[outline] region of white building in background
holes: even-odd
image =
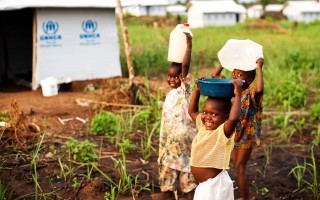
[[[258,0],[238,0],[237,2],[241,4],[253,4],[258,2]]]
[[[262,5],[253,5],[247,9],[247,17],[250,18],[260,18],[263,14],[263,10]],[[266,9],[266,13],[276,13],[280,14],[282,12],[283,6],[282,4],[268,4],[265,9]]]
[[[287,19],[291,21],[306,22],[306,23],[311,22],[316,20],[320,20],[320,3],[315,1],[287,1],[284,5],[283,11],[283,15],[287,17]]]
[[[175,4],[182,4],[186,2],[186,0],[168,0],[168,3],[172,5]],[[152,0],[150,0],[150,1],[151,1]]]
[[[0,20],[0,42],[0,75],[8,78],[12,80],[17,80],[21,81],[21,75],[23,75],[23,79],[29,83],[33,90],[36,90],[42,81],[48,77],[53,77],[57,79],[62,79],[66,78],[76,81],[114,77],[122,75],[120,63],[120,50],[115,9],[116,6],[115,1],[87,0],[68,1],[64,0],[15,0],[0,0]]]
[[[131,15],[140,17],[141,16],[166,16],[167,12],[167,6],[169,5],[168,0],[122,0],[121,2],[122,4],[124,14],[125,13],[127,13]]]
[[[262,5],[254,5],[250,7],[247,10],[247,17],[250,18],[260,18],[263,14],[263,12]]]
[[[186,6],[180,5],[169,5],[167,8],[167,13],[174,15],[186,16],[187,14],[186,10]]]
[[[198,27],[213,26],[227,26],[234,25],[245,20],[246,12],[245,7],[241,5],[236,3],[232,0],[217,0],[213,1],[190,1],[187,7],[188,18],[188,22],[192,28]]]

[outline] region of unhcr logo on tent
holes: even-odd
[[[98,23],[97,22],[90,19],[89,20],[83,21],[82,24],[82,28],[85,33],[86,34],[80,34],[80,38],[83,39],[89,39],[96,38],[100,38],[100,34],[98,33],[96,33],[97,27],[98,27]]]
[[[60,35],[55,34],[57,33],[59,28],[59,24],[56,22],[54,22],[50,20],[47,22],[43,22],[42,27],[43,30],[46,35],[42,35],[40,36],[40,40],[58,40],[62,39],[62,36]]]

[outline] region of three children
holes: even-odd
[[[231,100],[230,98],[224,98],[208,97],[205,102],[202,113],[199,113],[199,103],[200,93],[197,83],[191,100],[191,89],[189,69],[191,56],[192,42],[192,38],[189,33],[185,33],[186,36],[187,48],[182,64],[178,63],[171,63],[168,73],[167,81],[172,90],[167,94],[163,107],[160,131],[159,158],[158,157],[159,171],[159,180],[161,191],[165,194],[169,194],[157,199],[164,199],[173,195],[171,191],[175,191],[175,199],[177,199],[177,189],[175,185],[179,181],[180,188],[183,193],[188,194],[188,199],[203,200],[219,199],[223,200],[234,199],[233,184],[226,170],[229,166],[231,152],[233,152],[233,163],[236,170],[237,179],[241,194],[241,199],[245,200],[249,199],[249,193],[245,171],[247,162],[249,160],[253,147],[260,143],[262,112],[263,80],[262,68],[264,61],[262,57],[256,61],[257,65],[258,77],[256,86],[251,85],[255,78],[257,70],[245,71],[238,69],[234,69],[232,76],[236,81],[233,81],[235,97]],[[221,77],[222,66],[220,64],[212,74],[212,77]],[[194,120],[199,133],[196,133],[195,125],[192,120]],[[195,187],[196,189],[195,194],[193,194]]]

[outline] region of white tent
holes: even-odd
[[[135,16],[139,17],[144,16],[166,16],[166,9],[169,4],[167,0],[122,0],[121,3],[123,7],[123,12]]]
[[[224,26],[235,25],[236,23],[243,22],[245,18],[246,12],[245,7],[239,4],[232,0],[216,0],[212,1],[190,1],[187,7],[188,17],[188,22],[192,28],[210,26]]]
[[[287,1],[284,6],[283,11],[283,15],[287,17],[289,21],[299,21],[308,23],[316,20],[320,20],[320,3],[316,1]]]
[[[41,80],[47,77],[53,77],[60,79],[67,77],[73,80],[85,80],[121,76],[119,40],[116,23],[115,6],[115,1],[85,0],[0,0],[0,75],[10,78],[16,78],[22,75],[30,76],[29,81],[32,82],[32,90],[38,87]]]

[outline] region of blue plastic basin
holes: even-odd
[[[198,85],[200,90],[200,94],[207,96],[218,97],[233,97],[234,95],[234,86],[232,83],[233,79],[234,80],[236,79],[226,78],[207,78],[204,80],[197,79]]]

